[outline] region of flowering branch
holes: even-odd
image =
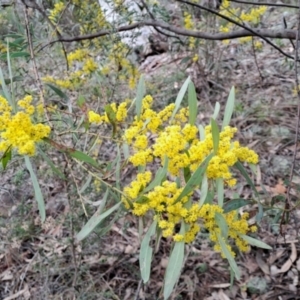
[[[181,28],[164,22],[155,20],[153,15],[150,16],[152,20],[147,20],[140,22],[136,22],[131,24],[109,29],[105,29],[92,34],[81,35],[72,37],[68,37],[64,36],[60,33],[58,33],[58,38],[48,43],[39,49],[39,51],[57,42],[72,42],[77,41],[90,40],[115,33],[117,32],[130,31],[134,29],[146,26],[150,26],[156,28],[164,29],[170,32],[183,36],[193,37],[201,39],[212,40],[226,40],[252,36],[256,36],[262,39],[285,56],[291,59],[294,59],[294,57],[286,53],[273,43],[266,38],[288,39],[292,40],[296,39],[297,34],[297,30],[289,30],[285,29],[280,31],[276,30],[260,29],[253,29],[228,17],[223,15],[216,11],[192,2],[184,0],[177,0],[177,1],[191,6],[196,7],[214,14],[243,29],[226,33],[215,33],[213,34]],[[36,9],[41,12],[35,1],[26,0],[22,0],[23,4],[34,9]],[[42,15],[49,20],[43,11]],[[30,2],[30,5],[27,3]]]
[[[53,44],[57,42],[70,42],[86,40],[90,40],[111,34],[117,32],[121,32],[128,31],[145,26],[149,26],[158,27],[162,28],[174,33],[184,36],[194,37],[202,39],[213,40],[223,40],[234,39],[243,37],[256,36],[263,38],[265,40],[275,48],[282,54],[287,57],[293,59],[293,56],[286,53],[278,47],[271,42],[266,39],[267,38],[291,39],[292,40],[296,39],[297,31],[289,29],[281,30],[257,29],[253,30],[239,24],[242,27],[248,28],[228,33],[219,33],[211,34],[177,27],[161,21],[147,20],[146,21],[133,23],[133,24],[121,26],[112,30],[108,29],[102,30],[92,34],[82,35],[71,37],[65,37],[63,36],[57,39],[52,41],[42,47],[44,48]]]
[[[266,6],[280,7],[291,8],[298,8],[298,6],[289,4],[279,3],[262,2],[254,2],[238,0],[231,0],[231,2],[239,3],[249,5]]]

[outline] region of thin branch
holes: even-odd
[[[46,108],[46,104],[44,96],[43,87],[37,68],[36,62],[33,50],[33,46],[31,37],[29,23],[27,7],[25,5],[24,7],[25,25],[27,38],[30,55],[32,61],[33,67],[34,72],[37,85],[43,105],[44,109]],[[51,123],[47,110],[45,110],[45,115],[47,120],[50,125]]]
[[[261,79],[261,83],[264,79],[264,78],[261,72],[258,64],[256,52],[255,47],[254,39],[253,36],[251,40],[252,44],[252,48],[255,64],[257,69],[260,77]]]
[[[282,20],[283,20],[284,29],[287,29],[288,27],[287,22],[285,17],[283,16]],[[292,40],[290,38],[290,43],[292,44],[294,51],[296,49],[294,44]]]
[[[34,9],[38,11],[44,18],[51,27],[55,32],[59,39],[60,38],[62,37],[62,33],[58,30],[57,26],[53,24],[44,11],[34,0],[21,0],[23,4],[25,7]],[[67,53],[65,47],[63,43],[61,43],[62,47],[62,48],[66,62],[67,70],[69,69],[69,65],[67,57]],[[65,9],[63,12],[64,13]]]
[[[298,6],[286,4],[281,4],[265,2],[258,2],[260,3],[256,2],[244,1],[238,0],[230,0],[230,2],[240,3],[248,5],[266,6],[280,7],[291,8],[296,8],[297,10]]]
[[[223,40],[251,36],[257,36],[265,41],[282,54],[290,59],[294,59],[294,57],[286,53],[266,38],[296,39],[296,31],[292,30],[277,31],[273,30],[258,29],[254,30],[232,19],[204,6],[185,0],[175,0],[178,2],[202,9],[214,14],[244,29],[229,33],[225,33],[209,34],[177,27],[161,21],[151,20],[141,22],[137,22],[129,25],[122,26],[113,30],[106,29],[93,34],[91,34],[73,37],[64,37],[57,31],[58,39],[51,42],[40,48],[39,52],[46,47],[57,42],[72,42],[92,39],[118,32],[127,31],[146,26],[158,27],[183,36],[188,36],[210,40]],[[53,25],[41,8],[36,3],[34,0],[22,0],[23,4],[27,6],[38,10],[46,19],[49,22]]]
[[[154,27],[157,32],[165,36],[172,38],[177,38],[182,45],[184,43],[181,41],[179,37],[172,35],[169,34],[163,31],[159,28],[158,27]],[[156,19],[155,17],[149,8],[147,4],[144,0],[140,0],[144,8],[145,8],[151,19],[155,21]]]
[[[167,23],[161,21],[145,20],[146,21],[133,23],[129,25],[125,25],[114,29],[115,30],[105,29],[100,31],[92,34],[83,35],[72,37],[62,37],[52,41],[43,46],[39,51],[46,47],[51,45],[57,42],[68,42],[68,43],[76,41],[89,40],[97,38],[118,32],[128,31],[145,26],[150,26],[163,28],[171,32],[175,33],[179,35],[193,37],[202,39],[213,40],[223,40],[240,38],[242,37],[257,36],[261,38],[285,56],[291,59],[294,59],[294,57],[286,53],[281,49],[268,40],[266,37],[270,38],[289,39],[296,39],[297,31],[292,29],[284,30],[252,29],[240,24],[236,22],[238,26],[242,27],[247,29],[238,30],[233,32],[227,33],[219,33],[213,34],[205,33],[198,31],[189,30],[171,25]]]
[[[134,300],[138,300],[140,297],[139,296],[140,290],[142,286],[143,280],[142,282],[142,278],[139,282],[138,286],[136,291]]]
[[[284,55],[292,59],[294,59],[295,58],[287,54],[283,51],[277,46],[266,38],[267,36],[263,34],[261,34],[259,30],[254,30],[228,17],[223,15],[216,11],[206,7],[189,1],[183,0],[176,0],[177,2],[184,3],[188,5],[202,9],[216,15],[221,18],[228,21],[229,22],[249,31],[249,35],[247,36],[258,36],[274,48]],[[229,35],[231,34],[230,32]]]

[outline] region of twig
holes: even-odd
[[[61,38],[62,36],[61,32],[58,30],[57,26],[54,25],[48,17],[47,15],[41,7],[33,0],[21,0],[25,7],[28,7],[36,10],[44,17],[47,22],[52,28],[55,32],[58,37]],[[61,43],[62,47],[62,48],[66,62],[67,70],[69,70],[69,65],[67,57],[67,53],[63,43]],[[61,15],[63,14],[66,9],[65,7],[65,9]]]
[[[73,275],[72,286],[75,287],[76,285],[78,271],[78,267],[76,255],[76,248],[74,243],[74,239],[75,233],[73,221],[73,215],[74,211],[73,210],[74,208],[73,201],[71,201],[70,195],[68,192],[68,182],[66,181],[64,181],[64,183],[68,197],[69,206],[71,211],[71,216],[70,220],[71,228],[71,237],[70,241],[71,245],[71,250],[73,258],[74,270],[75,270]],[[71,171],[72,177],[73,175],[71,166],[69,169],[68,166],[70,163],[70,162],[66,154],[64,154],[65,159],[66,163],[64,171],[64,173],[67,179],[68,177],[70,169]],[[76,185],[77,188],[77,186],[75,178],[73,178]]]
[[[32,41],[29,27],[28,13],[26,5],[24,8],[25,22],[26,32],[29,50],[30,52],[30,56],[33,64],[33,68],[37,85],[43,105],[45,111],[45,115],[47,120],[50,125],[51,123],[50,118],[46,109],[46,104],[44,96],[43,88],[40,77],[38,72],[34,54],[33,51]]]
[[[252,45],[253,53],[255,64],[259,73],[260,77],[263,82],[264,78],[262,74],[258,65],[256,51],[255,52],[254,38],[252,38],[251,41],[252,41]]]
[[[177,36],[171,35],[165,32],[160,29],[158,28],[160,27],[154,27],[156,31],[163,35],[168,37],[170,38],[174,38],[178,39],[181,44],[183,44],[182,40],[178,37]],[[155,21],[156,19],[155,17],[150,10],[147,4],[144,0],[140,0],[143,6],[144,7],[151,18],[151,19]]]
[[[298,144],[299,129],[300,123],[300,91],[299,87],[298,70],[297,71],[298,65],[298,50],[299,46],[300,30],[300,0],[298,2],[298,22],[297,29],[296,44],[294,60],[295,72],[295,80],[298,100],[297,113],[297,117],[296,132],[294,141],[295,145],[293,156],[292,164],[290,173],[288,186],[287,189],[287,195],[285,203],[285,208],[283,213],[282,216],[280,224],[280,230],[281,234],[283,233],[282,226],[286,215],[292,208],[291,198],[290,193],[291,190],[294,171],[296,159]]]
[[[252,28],[245,26],[245,25],[238,22],[233,19],[223,15],[216,11],[206,7],[189,1],[183,0],[175,0],[178,2],[187,4],[204,10],[216,15],[221,18],[244,29],[249,32],[249,35],[247,36],[257,36],[261,38],[267,42],[270,45],[281,53],[285,55],[287,55],[291,58],[293,59],[295,58],[285,53],[277,46],[266,38],[267,37],[266,35],[261,33],[260,30],[253,30]],[[233,33],[229,33],[228,35],[232,34]]]
[[[234,0],[229,0],[232,2],[245,4],[249,5],[264,6],[282,7],[289,8],[295,8],[297,9],[298,7],[294,5],[285,4],[281,4],[265,2],[252,2],[248,1]]]
[[[232,20],[232,23],[245,29],[227,33],[222,33],[210,34],[192,30],[177,27],[161,21],[147,20],[144,21],[138,22],[116,28],[113,31],[109,29],[105,29],[92,34],[82,35],[77,36],[73,37],[62,37],[52,41],[41,47],[39,50],[40,51],[46,47],[58,42],[68,42],[68,43],[77,41],[90,40],[118,32],[128,31],[145,26],[149,26],[158,27],[162,28],[179,35],[198,38],[202,39],[213,40],[223,40],[234,39],[243,37],[256,36],[261,38],[282,54],[290,59],[294,59],[294,57],[286,53],[279,47],[266,38],[289,39],[296,39],[296,30],[285,30],[277,31],[279,30],[256,29],[254,30],[244,25]],[[231,22],[231,19],[224,16],[220,14],[216,13],[219,16]],[[193,3],[190,4],[197,7],[200,6]],[[210,12],[215,13],[213,10],[209,10]],[[176,0],[181,2],[183,0]],[[191,3],[187,1],[183,2]]]
[[[138,300],[139,298],[139,294],[142,284],[142,278],[139,282],[136,292],[134,300]]]

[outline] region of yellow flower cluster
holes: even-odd
[[[236,179],[232,178],[232,173],[231,175],[230,169],[237,161],[246,162],[256,164],[258,163],[258,155],[252,150],[246,147],[241,147],[237,141],[233,142],[231,141],[237,129],[229,126],[226,126],[220,134],[219,146],[218,151],[214,157],[210,161],[208,165],[207,172],[207,177],[210,179],[224,178],[229,186],[234,186],[236,183]],[[191,165],[191,170],[195,171],[199,165],[213,150],[213,139],[211,131],[211,126],[205,126],[205,138],[203,141],[195,140],[194,141],[189,150],[189,162]]]
[[[94,72],[98,69],[98,65],[87,50],[83,49],[78,49],[68,54],[67,58],[70,65],[74,64],[74,68],[76,68],[76,70],[66,73],[64,79],[60,79],[50,76],[46,76],[41,79],[45,82],[53,83],[60,87],[68,89],[75,89],[78,85],[83,84],[86,80],[88,75]],[[78,65],[81,67],[78,69]]]
[[[119,43],[114,44],[113,48],[112,48],[108,57],[108,64],[104,65],[101,71],[104,75],[108,74],[109,72],[113,70],[118,72],[118,79],[123,81],[127,81],[130,89],[135,88],[137,79],[139,78],[139,73],[137,68],[133,64],[127,57],[130,51],[128,46],[121,42],[117,42]]]
[[[63,2],[58,2],[54,4],[54,7],[51,11],[50,9],[49,19],[54,22],[56,21],[58,15],[64,10],[65,6]]]
[[[183,197],[180,202],[176,202],[178,197],[182,191],[182,188],[177,188],[176,182],[164,181],[161,186],[157,186],[151,191],[139,198],[139,196],[150,181],[152,176],[151,172],[147,171],[147,172],[138,174],[137,179],[130,184],[130,186],[124,188],[124,193],[127,197],[123,197],[123,202],[127,209],[132,208],[133,213],[138,216],[143,216],[149,211],[154,211],[157,220],[160,228],[162,229],[162,235],[165,237],[170,237],[174,235],[174,239],[178,239],[178,235],[174,234],[175,226],[181,220],[188,215],[189,210],[184,207],[189,198],[187,197]],[[200,228],[199,228],[197,224],[192,224],[189,231],[187,232],[185,237],[181,237],[187,242],[191,242]]]
[[[236,8],[230,7],[230,1],[228,0],[223,0],[222,3],[220,11],[221,14],[230,18],[238,22],[242,21],[251,24],[255,25],[259,24],[262,15],[266,12],[267,8],[266,6],[254,7],[249,10],[249,12],[244,11],[240,8]],[[219,28],[220,32],[226,33],[230,32],[233,28],[234,24],[227,22],[225,24],[224,20],[221,20],[221,24]],[[252,37],[244,37],[239,39],[240,43],[245,43],[251,41]],[[261,45],[262,44],[258,44],[256,49],[260,49]],[[227,42],[229,41],[224,41]]]
[[[31,118],[35,111],[35,107],[31,104],[32,100],[32,96],[27,96],[20,100],[18,102],[19,111],[13,115],[11,106],[8,103],[6,99],[0,96],[0,152],[4,152],[11,147],[16,149],[20,155],[35,155],[35,143],[46,137],[50,134],[50,127],[46,125],[40,124],[33,124]]]
[[[102,10],[100,5],[98,2],[90,1],[83,1],[75,0],[74,3],[81,9],[78,11],[79,17],[78,15],[81,26],[80,27],[80,34],[94,33],[100,29],[108,28],[111,27],[109,23],[109,22],[106,21],[105,15]],[[89,45],[90,43],[89,41],[85,41],[85,46]]]
[[[199,59],[199,58],[198,54],[195,54],[192,59],[193,62],[197,62]]]
[[[209,231],[211,241],[215,243],[214,250],[220,252],[225,257],[216,235],[221,233],[221,229],[216,221],[216,213],[220,214],[226,221],[228,228],[228,237],[233,240],[238,248],[242,251],[247,251],[249,247],[248,243],[240,237],[240,234],[246,234],[250,231],[253,232],[257,230],[255,226],[249,227],[247,222],[248,214],[245,214],[239,219],[236,211],[234,211],[224,214],[223,209],[217,205],[211,204],[205,204],[201,207],[197,203],[190,205],[189,196],[184,197],[178,201],[176,201],[184,188],[178,188],[176,182],[165,181],[160,185],[155,187],[152,191],[143,194],[143,190],[151,180],[151,172],[138,173],[137,179],[128,186],[124,188],[124,196],[122,200],[127,209],[132,208],[133,213],[138,216],[143,216],[149,211],[154,212],[159,228],[162,228],[162,237],[172,237],[175,242],[183,241],[190,244],[195,238],[200,229],[199,221],[202,221],[204,228]],[[183,220],[189,227],[188,231],[183,235],[176,233],[176,224],[179,224]],[[234,255],[230,245],[226,242],[226,248]]]
[[[126,82],[131,90],[135,87],[139,74],[138,70],[127,57],[130,51],[127,45],[120,41],[113,42],[120,39],[112,34],[100,39],[86,40],[82,42],[82,48],[76,50],[68,54],[68,61],[71,67],[69,71],[57,77],[49,76],[44,77],[42,81],[52,83],[62,88],[75,90],[87,82],[89,76],[99,69],[104,76],[114,72],[119,80]],[[84,1],[72,0],[76,7],[73,12],[75,18],[77,18],[80,25],[80,34],[90,34],[105,29],[113,27],[106,19],[101,7],[98,2],[88,0]],[[94,57],[105,50],[110,52],[106,61],[100,68]],[[57,16],[64,8],[63,2],[58,2],[50,13],[51,20],[55,20]],[[123,1],[116,0],[115,5],[125,8]]]
[[[84,49],[78,49],[68,54],[67,57],[68,61],[70,64],[74,62],[75,61],[81,62],[85,60],[88,55],[88,51]]]
[[[167,122],[171,116],[174,109],[174,103],[168,106],[158,113],[152,110],[151,107],[153,101],[152,97],[148,95],[143,100],[142,112],[139,120],[136,116],[130,127],[125,131],[124,136],[127,143],[132,146],[135,152],[129,159],[132,164],[136,166],[140,165],[144,166],[148,163],[152,162],[154,157],[160,158],[163,163],[165,155],[169,158],[168,171],[173,175],[178,176],[180,172],[183,168],[189,168],[193,173],[209,154],[213,152],[213,138],[210,125],[205,127],[205,140],[199,140],[197,127],[187,124],[188,110],[185,108],[179,110],[174,119],[175,124],[168,125]],[[236,179],[232,178],[232,174],[229,169],[238,161],[256,164],[258,161],[258,155],[252,150],[245,147],[241,147],[237,141],[231,142],[237,129],[227,126],[220,134],[219,146],[218,151],[208,164],[207,173],[207,178],[212,179],[223,178],[230,187],[236,185]],[[158,134],[158,135],[153,145],[149,147],[147,131]],[[164,126],[164,131],[159,130]]]
[[[89,122],[92,123],[98,124],[102,122],[102,120],[101,116],[93,111],[90,111],[88,112]]]
[[[115,118],[117,122],[122,122],[126,119],[127,115],[127,102],[123,102],[118,105],[115,103],[110,104],[110,108],[111,108],[115,115]],[[93,112],[95,111],[90,110],[88,113],[88,118],[90,123],[100,124],[101,122],[110,123],[109,117],[108,116],[106,112],[101,116],[100,114]]]
[[[240,19],[246,22],[254,24],[258,24],[260,21],[262,15],[266,12],[267,8],[266,6],[262,6],[255,8],[251,8],[251,10],[247,13],[243,11],[242,12],[239,17],[240,17]]]
[[[187,13],[189,12],[184,12],[184,27],[187,29],[193,29],[193,23],[191,14]]]
[[[194,27],[194,23],[192,19],[192,15],[187,12],[184,12],[184,28],[187,29],[192,30]],[[196,38],[194,37],[189,37],[189,47],[190,49],[194,49],[195,48]]]
[[[122,200],[127,209],[131,209],[136,216],[143,216],[149,212],[153,212],[164,237],[173,237],[173,241],[182,241],[189,243],[193,241],[201,228],[198,224],[201,220],[204,227],[209,231],[211,240],[215,243],[215,250],[223,252],[216,236],[221,230],[216,221],[216,213],[221,214],[228,224],[228,237],[234,240],[238,248],[242,251],[247,251],[249,245],[239,236],[253,230],[248,227],[246,214],[240,220],[235,212],[224,214],[222,207],[211,204],[206,204],[201,207],[197,204],[192,204],[190,199],[193,192],[183,197],[179,197],[183,190],[184,186],[178,186],[179,183],[164,180],[150,191],[144,192],[153,177],[150,171],[138,174],[136,179],[128,186],[124,188],[124,194]],[[140,117],[135,117],[131,125],[124,133],[124,139],[136,152],[128,159],[136,166],[144,166],[158,158],[163,166],[166,156],[168,160],[168,172],[172,175],[179,176],[184,169],[189,169],[192,174],[199,166],[214,150],[211,126],[205,126],[205,136],[201,141],[198,137],[198,128],[187,123],[188,117],[188,108],[181,108],[172,120],[170,119],[176,105],[172,104],[157,113],[152,108],[153,98],[148,95],[142,101],[142,108]],[[236,180],[229,169],[238,161],[256,164],[258,160],[257,154],[246,147],[241,147],[238,142],[232,140],[237,129],[227,126],[219,133],[219,145],[218,150],[209,162],[206,173],[207,177],[212,180],[222,177],[229,186],[235,185]],[[184,235],[179,234],[175,226],[183,221],[189,228]],[[155,142],[148,141],[149,133],[154,133],[156,137]],[[228,243],[227,249],[232,252]]]
[[[44,76],[42,79],[44,82],[53,83],[62,88],[69,89],[74,89],[77,83],[78,84],[79,82],[79,78],[75,78],[72,80],[68,78],[68,76],[65,77],[65,79],[57,79],[51,76]]]
[[[0,41],[0,53],[6,53],[7,51],[7,44],[6,46],[3,42],[2,44],[2,41]]]

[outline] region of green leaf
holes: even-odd
[[[207,197],[208,191],[208,179],[206,174],[204,174],[203,177],[201,187],[201,197],[199,202],[199,206],[202,207],[203,203],[204,204]]]
[[[115,136],[117,130],[116,121],[116,114],[112,108],[110,104],[109,104],[105,106],[105,111],[111,125],[112,125],[113,129],[112,136]]]
[[[24,41],[24,39],[19,39],[17,40],[12,41],[14,42],[9,42],[7,43],[8,47],[9,47],[14,50],[23,50],[25,47],[24,43],[23,46],[21,43],[25,42]]]
[[[59,97],[63,99],[68,100],[68,96],[60,89],[53,85],[49,83],[46,83],[46,85],[56,93]]]
[[[124,156],[124,157],[126,160],[129,159],[130,156],[130,152],[129,145],[125,143],[123,143],[122,148]]]
[[[258,208],[258,214],[256,216],[256,222],[259,223],[260,223],[264,215],[263,207],[259,201],[257,202]]]
[[[14,52],[10,54],[10,58],[16,58],[23,57],[27,58],[31,56],[30,55],[28,52],[21,51],[19,52]]]
[[[217,194],[218,204],[221,208],[223,207],[224,199],[224,179],[222,178],[217,178],[216,181]]]
[[[23,36],[18,37],[16,36],[13,42],[14,45],[20,48],[24,47],[25,46],[24,44],[26,41]]]
[[[114,216],[111,220],[107,226],[99,228],[100,227],[99,225],[96,229],[95,227],[95,232],[99,237],[104,236],[110,231],[112,227],[120,217],[120,212],[121,214],[120,210],[116,212]]]
[[[0,81],[3,92],[4,97],[9,103],[11,107],[15,107],[14,106],[11,99],[9,91],[5,82],[4,76],[3,75],[1,67],[0,69]]]
[[[80,241],[86,238],[96,227],[96,226],[106,218],[111,215],[114,211],[118,209],[121,204],[121,202],[119,202],[112,207],[105,211],[106,212],[101,213],[101,209],[99,208],[96,212],[84,226],[76,236],[76,238],[79,242]],[[106,193],[104,197],[107,197],[108,193]]]
[[[189,114],[189,124],[191,125],[195,125],[197,114],[197,99],[195,87],[192,81],[190,81],[188,87],[188,96]]]
[[[144,230],[144,223],[143,218],[141,215],[138,219],[139,223],[138,226],[139,240],[143,239],[142,238],[142,237]]]
[[[234,165],[234,167],[238,169],[242,175],[243,175],[247,182],[251,187],[255,193],[255,194],[258,198],[259,194],[253,182],[249,176],[247,172],[242,163],[238,161]]]
[[[143,239],[140,250],[139,260],[141,276],[142,278],[144,283],[146,283],[149,281],[150,275],[151,266],[153,250],[149,245],[151,238],[155,233],[157,224],[157,223],[156,219],[151,225]]]
[[[46,218],[45,205],[43,196],[35,173],[32,167],[31,161],[30,160],[28,156],[24,156],[25,160],[25,164],[30,174],[31,180],[34,188],[35,196],[36,200],[38,204],[39,214],[40,212],[41,221],[44,222]]]
[[[220,103],[218,102],[216,102],[213,116],[212,118],[215,120],[217,119],[220,109]]]
[[[246,241],[251,245],[261,248],[265,249],[272,250],[272,247],[265,243],[261,241],[246,235],[240,234],[239,235],[240,237]]]
[[[98,168],[100,167],[99,165],[93,158],[82,152],[77,150],[67,150],[66,152],[72,157],[81,161],[89,164],[93,166]]]
[[[184,83],[181,88],[177,96],[175,103],[175,107],[174,109],[171,117],[170,120],[171,121],[173,120],[176,114],[180,107],[180,106],[185,94],[190,82],[190,76],[189,76]]]
[[[228,236],[228,232],[229,230],[228,225],[223,215],[223,214],[216,212],[215,216],[215,220],[217,224],[221,231],[221,236],[225,239],[227,240]]]
[[[12,83],[15,82],[22,81],[25,79],[21,76],[13,76],[12,79],[8,78],[5,78],[4,80],[7,85]]]
[[[141,75],[138,85],[137,91],[136,102],[135,100],[136,110],[136,115],[139,121],[142,110],[142,101],[144,97],[146,92],[145,85],[144,75]]]
[[[205,200],[204,204],[211,204],[209,205],[213,204],[215,193],[212,191],[208,191],[207,196]]]
[[[232,288],[233,287],[234,279],[234,273],[232,269],[230,269],[230,287]]]
[[[174,288],[174,287],[180,276],[184,260],[184,249],[185,243],[183,242],[175,242],[175,244],[169,259],[165,275],[164,288],[163,295],[164,293],[164,300],[167,300],[171,294]],[[180,234],[184,234],[185,233],[184,224],[182,224],[181,227]]]
[[[144,189],[144,193],[145,193],[151,190],[155,187],[161,184],[162,181],[165,177],[167,173],[168,167],[168,159],[165,155],[164,167],[163,168],[159,168],[157,172],[156,173],[154,180]]]
[[[217,155],[219,144],[220,137],[219,133],[219,129],[217,124],[215,120],[213,119],[211,119],[212,139],[213,137],[213,146],[215,155]]]
[[[248,164],[250,168],[253,173],[253,174],[257,175],[257,165],[255,164],[250,163]]]
[[[221,247],[222,253],[224,253],[224,254],[227,259],[232,270],[235,274],[235,277],[238,279],[240,279],[240,272],[236,263],[233,256],[232,255],[228,249],[224,240],[222,236],[218,233],[217,234],[218,241]]]
[[[10,33],[8,34],[7,34],[3,37],[8,38],[16,39],[23,38],[24,41],[24,38],[22,34]]]
[[[108,188],[107,188],[103,198],[100,203],[99,207],[98,208],[99,215],[101,214],[104,209],[108,198],[109,190]],[[112,192],[112,196],[114,195]]]
[[[205,130],[203,126],[201,125],[198,126],[200,141],[206,140],[205,139]]]
[[[117,145],[117,155],[115,159],[116,161],[115,173],[116,175],[116,185],[117,189],[121,190],[121,185],[120,187],[121,181],[121,153],[119,145]]]
[[[80,95],[77,100],[77,105],[81,108],[85,105],[86,101],[84,97],[85,96]]]
[[[233,86],[230,91],[227,101],[224,114],[223,122],[222,126],[222,130],[224,130],[225,126],[228,126],[231,120],[232,114],[233,114],[235,99],[235,90],[234,86]]]
[[[116,114],[112,108],[110,104],[109,104],[105,106],[105,111],[109,120],[111,124],[115,124],[116,122]]]
[[[20,51],[22,52],[14,52],[10,54],[10,58],[18,58],[23,57],[27,58],[31,56],[30,55],[28,52],[24,52]],[[7,59],[7,54],[2,54],[1,56],[0,54],[0,59],[8,60]]]
[[[239,209],[239,208],[250,204],[250,201],[245,199],[233,199],[229,201],[228,201],[224,204],[223,209],[224,213],[227,213],[231,211]]]
[[[57,175],[62,179],[65,180],[66,178],[64,174],[57,168],[55,166],[53,163],[45,153],[39,148],[39,152],[43,158],[51,168],[53,172]]]
[[[11,160],[12,156],[12,152],[11,148],[13,147],[9,146],[6,150],[2,156],[0,160],[2,163],[3,169],[5,169],[9,161]]]
[[[79,194],[83,194],[86,189],[91,186],[91,182],[93,178],[93,176],[89,174],[87,177],[86,179],[85,177],[85,181],[83,185],[81,185],[81,188],[79,190]]]
[[[186,56],[188,57],[184,57],[180,62],[180,64],[184,64],[191,61],[192,57],[190,56]]]
[[[149,198],[143,195],[139,196],[135,201],[135,203],[141,204],[149,202],[151,200]]]
[[[192,174],[190,169],[189,167],[185,167],[183,170],[184,180],[186,182],[189,180]]]
[[[10,54],[9,47],[7,47],[7,61],[9,76],[10,81],[12,82],[12,77],[13,79],[11,64]],[[12,99],[15,99],[14,96],[15,89],[14,91],[12,84],[10,87],[11,90],[9,91],[11,91]],[[14,106],[14,111],[16,107],[17,106]]]
[[[176,203],[180,201],[180,200],[191,192],[199,186],[202,181],[204,173],[205,173],[209,162],[214,155],[212,152],[200,165],[190,178],[188,182],[186,184],[184,188],[179,196],[175,202]]]

